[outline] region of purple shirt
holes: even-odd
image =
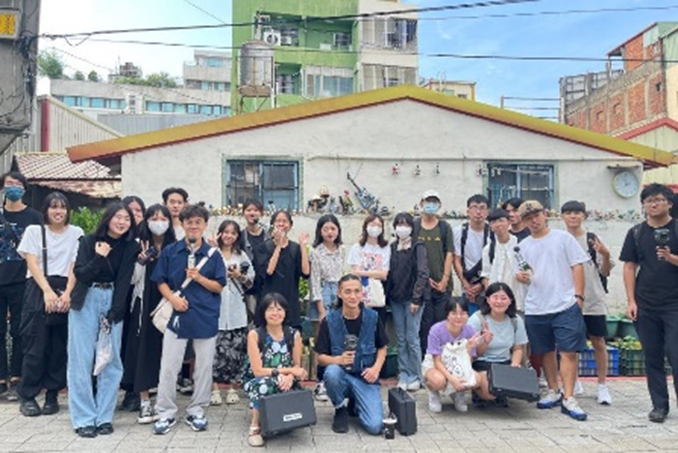
[[[443,346],[447,343],[459,341],[463,339],[469,339],[477,332],[470,326],[468,324],[463,327],[459,336],[455,337],[450,333],[446,326],[446,321],[444,320],[437,323],[432,326],[429,332],[427,350],[427,354],[431,354],[433,356],[441,354]]]

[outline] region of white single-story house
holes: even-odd
[[[121,171],[124,194],[136,194],[149,202],[158,200],[163,189],[177,185],[189,191],[191,201],[202,201],[214,207],[236,206],[251,195],[279,207],[302,211],[325,187],[335,200],[348,190],[354,206],[360,205],[347,174],[392,211],[411,210],[424,190],[436,188],[442,195],[443,208],[454,216],[465,209],[466,198],[478,192],[487,195],[493,206],[513,196],[539,200],[556,210],[567,199],[584,200],[609,229],[609,219],[635,221],[640,215],[639,193],[643,169],[671,165],[675,156],[664,151],[413,86],[399,86],[131,136],[67,148],[72,161],[92,159]],[[613,245],[620,245],[627,226],[625,222],[614,235]],[[310,220],[307,231],[314,231]]]

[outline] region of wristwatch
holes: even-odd
[[[279,375],[279,370],[276,368],[275,368],[271,370],[270,377],[274,379],[277,379]]]
[[[574,298],[581,300],[583,303],[585,299],[583,295],[577,294],[575,294]]]

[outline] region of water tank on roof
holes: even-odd
[[[245,43],[241,46],[240,53],[240,83],[238,89],[241,95],[247,97],[263,97],[270,96],[272,90],[274,71],[274,52],[270,45],[263,41],[259,40],[253,40]]]

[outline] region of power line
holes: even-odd
[[[419,17],[417,21],[434,21],[457,20],[469,20],[493,18],[529,17],[548,15],[582,14],[599,13],[620,12],[653,11],[658,11],[669,10],[678,8],[678,5],[667,5],[665,6],[653,6],[639,7],[617,8],[578,9],[555,11],[522,12],[499,14],[476,15],[458,16],[432,17]]]
[[[198,5],[189,0],[184,0],[184,2],[188,4],[205,14],[214,19],[218,22],[222,24],[226,24],[226,22],[221,19]]]
[[[332,21],[339,20],[357,20],[365,18],[392,16],[399,16],[407,14],[418,14],[429,12],[483,8],[528,3],[536,3],[543,0],[491,0],[489,1],[432,7],[404,9],[397,11],[382,11],[367,13],[351,14],[332,16],[310,17],[303,19],[283,19],[272,21],[265,25],[270,26],[300,23]],[[86,32],[63,34],[42,34],[41,37],[54,39],[59,38],[89,37],[98,35],[155,32],[174,31],[242,27],[256,25],[256,22],[244,22],[240,23],[234,23],[210,24],[179,26],[151,27],[132,29],[97,30]]]
[[[613,58],[574,56],[563,56],[549,55],[541,56],[519,55],[497,55],[475,54],[437,53],[407,52],[399,52],[399,55],[427,57],[434,58],[468,59],[489,60],[493,59],[504,60],[541,61],[571,61],[594,62],[637,62],[644,63],[651,62],[678,63],[678,60],[670,60],[666,59],[660,60],[654,59],[632,58]],[[87,41],[104,43],[179,47],[205,49],[228,50],[240,50],[241,46],[221,46],[167,42],[161,41],[117,40],[101,38],[93,38]],[[303,48],[303,52],[299,52],[299,47],[291,46],[275,46],[276,52],[293,52],[297,54],[305,52],[311,53],[338,54],[336,53],[351,54],[361,54],[360,50],[335,50],[329,51],[321,49],[307,48]]]

